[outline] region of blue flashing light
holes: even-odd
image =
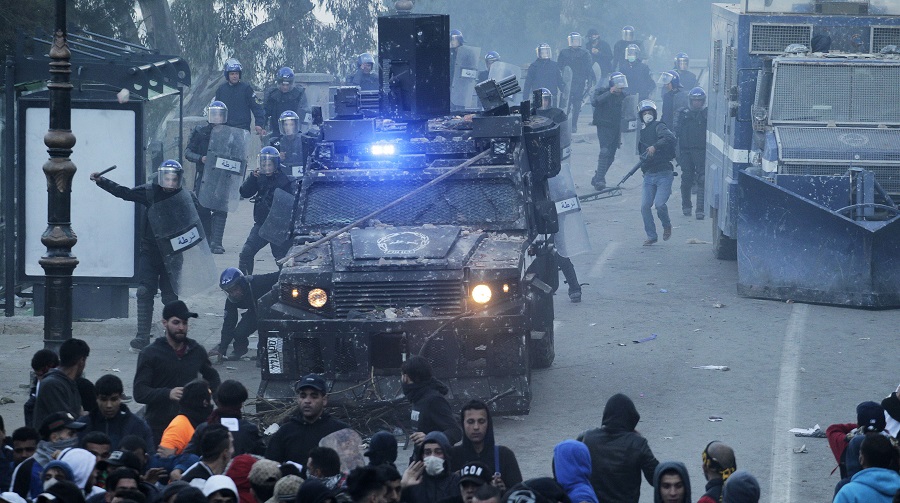
[[[393,156],[396,152],[396,148],[394,144],[388,143],[375,143],[370,146],[370,153],[374,156]]]

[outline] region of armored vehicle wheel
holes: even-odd
[[[528,349],[530,364],[532,368],[539,369],[550,367],[555,357],[553,318],[554,320],[553,296],[537,295],[530,305],[532,323],[531,330],[529,334]]]
[[[718,223],[717,208],[710,208],[712,227],[713,246],[715,257],[720,260],[737,260],[737,241],[726,236],[720,229]]]
[[[552,323],[544,333],[540,339],[531,338],[529,342],[529,355],[531,368],[541,369],[550,367],[555,358],[554,339],[554,333]]]

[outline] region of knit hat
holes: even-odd
[[[857,424],[867,432],[879,432],[885,430],[886,424],[883,407],[879,404],[873,401],[867,401],[859,404],[856,409],[857,413]]]
[[[296,503],[323,503],[326,499],[334,497],[334,494],[321,480],[315,479],[310,479],[302,483],[296,495]]]
[[[249,476],[251,469],[258,460],[258,458],[248,454],[241,454],[233,458],[226,470],[225,475],[229,477],[235,482],[238,492],[240,503],[257,503],[251,492]]]
[[[75,477],[69,464],[63,461],[57,460],[53,460],[44,467],[41,473],[41,478],[43,481],[43,477],[49,469],[55,468],[64,472],[66,476],[66,480],[73,482]]]
[[[177,494],[182,490],[190,487],[190,484],[186,482],[181,480],[171,481],[165,488],[162,492],[159,501],[164,503],[168,501],[169,498]]]
[[[262,459],[254,463],[249,473],[249,480],[252,484],[260,486],[274,486],[277,481],[281,477],[280,464],[274,461],[266,459]]]
[[[274,503],[292,501],[296,498],[297,493],[303,481],[299,476],[293,475],[287,475],[276,482],[273,496],[265,503]]]
[[[722,499],[723,503],[758,503],[760,498],[760,487],[758,482],[754,476],[748,472],[743,470],[738,470],[727,479],[723,487]]]
[[[398,444],[395,436],[388,431],[379,431],[371,437],[368,447],[363,454],[370,459],[370,464],[375,465],[383,463],[388,463],[392,464],[396,461],[398,453]]]

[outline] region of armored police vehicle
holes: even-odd
[[[745,0],[738,4],[713,4],[712,43],[707,144],[706,199],[712,219],[714,248],[718,259],[738,259],[738,293],[748,296],[864,307],[900,306],[900,225],[896,203],[900,188],[900,106],[894,95],[900,76],[900,4],[891,0]]]
[[[329,404],[389,400],[399,396],[401,364],[412,355],[423,355],[433,363],[435,376],[450,385],[452,402],[491,398],[494,410],[510,413],[527,413],[530,401],[530,369],[549,366],[553,360],[553,291],[558,282],[550,236],[558,230],[556,207],[549,195],[548,180],[560,171],[559,127],[547,118],[530,115],[528,106],[511,113],[505,99],[516,91],[515,79],[478,85],[486,111],[473,117],[450,117],[449,17],[440,15],[397,14],[378,19],[380,91],[365,93],[354,87],[336,89],[334,118],[322,122],[311,148],[291,218],[293,246],[282,269],[276,289],[261,299],[259,329],[264,354],[260,397],[282,399],[293,397],[292,383],[308,372],[324,373],[330,387]]]

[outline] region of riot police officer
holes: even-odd
[[[587,49],[590,53],[594,64],[598,66],[600,70],[600,78],[610,75],[613,70],[613,53],[608,43],[601,39],[598,30],[593,28],[588,31]]]
[[[287,173],[293,176],[299,176],[305,163],[303,156],[303,152],[302,139],[300,133],[300,117],[294,112],[289,110],[282,113],[278,121],[280,136],[270,141],[270,146],[275,147],[280,154],[281,164],[287,169]]]
[[[221,331],[220,343],[216,347],[209,351],[209,356],[225,360],[237,361],[248,352],[249,338],[257,329],[257,320],[256,304],[258,299],[272,289],[278,278],[278,272],[259,275],[244,275],[239,269],[231,267],[224,270],[221,274],[219,284],[226,296],[223,325]],[[233,343],[233,352],[226,357],[228,346]]]
[[[283,67],[276,73],[276,87],[268,91],[265,98],[264,107],[267,120],[267,127],[272,137],[279,136],[278,120],[282,113],[288,110],[297,112],[305,117],[309,113],[306,93],[302,86],[298,87],[294,83],[295,75],[292,69],[288,67]]]
[[[628,84],[627,76],[619,72],[611,74],[606,88],[598,87],[594,92],[591,102],[594,108],[593,117],[593,123],[596,127],[599,146],[597,169],[591,181],[593,187],[597,190],[603,190],[606,186],[605,176],[614,160],[616,152],[621,142],[621,125],[623,113],[623,102],[627,94]]]
[[[658,82],[662,87],[662,109],[661,120],[675,130],[675,119],[679,111],[688,107],[688,98],[681,85],[679,75],[675,70],[661,72]]]
[[[621,39],[617,41],[613,48],[614,64],[615,69],[624,73],[626,73],[622,69],[625,65],[627,59],[625,51],[629,45],[635,45],[642,51],[642,45],[640,41],[636,40],[634,34],[635,30],[633,26],[628,25],[623,27],[622,32]]]
[[[166,160],[159,166],[154,182],[145,184],[132,188],[122,186],[96,173],[92,173],[90,177],[100,188],[121,199],[134,202],[149,209],[142,213],[142,231],[137,276],[139,284],[137,291],[137,332],[129,346],[140,351],[150,343],[154,304],[154,297],[159,289],[164,305],[178,300],[166,268],[163,255],[157,243],[150,220],[149,208],[178,194],[182,189],[183,168],[176,160]],[[199,205],[194,197],[195,207]]]
[[[251,275],[253,271],[255,254],[269,243],[273,257],[277,260],[285,256],[290,246],[289,242],[270,243],[258,234],[260,229],[268,217],[276,190],[280,189],[293,194],[292,180],[280,170],[280,164],[281,159],[279,151],[271,146],[261,148],[258,158],[258,168],[249,175],[239,189],[242,197],[251,199],[254,204],[254,223],[239,255],[239,269]]]
[[[255,122],[255,131],[261,135],[266,134],[263,126],[265,122],[265,113],[261,103],[251,86],[241,80],[242,74],[242,66],[237,59],[229,58],[225,63],[223,71],[226,81],[217,88],[214,99],[225,103],[230,111],[226,125],[251,131],[251,114]]]
[[[696,75],[689,70],[690,64],[689,56],[683,52],[679,52],[674,59],[674,68],[679,75],[681,85],[686,89],[692,89],[698,85],[698,79]]]
[[[464,39],[463,35],[461,31],[457,29],[450,30],[450,38],[449,42],[450,52],[450,64],[451,76],[455,68],[456,64],[457,49],[464,44]]]
[[[189,138],[188,144],[184,152],[185,159],[195,163],[195,170],[194,189],[195,195],[199,190],[201,185],[213,128],[218,125],[226,125],[228,121],[229,111],[227,106],[222,101],[213,101],[207,108],[207,124],[195,127]],[[221,211],[214,211],[200,207],[200,216],[204,227],[207,231],[207,235],[211,252],[215,254],[223,254],[225,250],[222,244],[227,217],[227,212]]]
[[[625,50],[625,60],[618,69],[627,77],[632,92],[638,95],[639,99],[643,100],[648,98],[655,88],[655,84],[651,76],[649,67],[641,61],[641,50],[639,46],[635,44],[630,44]]]
[[[345,81],[346,85],[353,86],[358,86],[363,91],[375,91],[379,90],[379,80],[377,74],[373,74],[375,62],[373,55],[369,53],[363,53],[357,57],[357,69],[355,73],[347,77]]]
[[[479,82],[484,82],[482,81],[488,80],[492,64],[501,60],[499,53],[495,51],[489,51],[484,58],[486,69],[483,71],[479,72]]]
[[[682,169],[681,192],[683,213],[686,217],[691,215],[692,208],[691,199],[691,190],[695,182],[697,187],[695,216],[698,221],[705,218],[704,193],[707,119],[706,92],[700,87],[694,87],[689,94],[689,107],[680,110],[676,124],[676,134],[678,138],[678,162]]]
[[[548,89],[551,93],[555,93],[564,88],[564,83],[559,65],[551,59],[552,53],[551,47],[547,43],[542,43],[536,49],[537,58],[528,68],[523,91],[528,95],[532,94],[534,90],[544,88]]]
[[[642,100],[639,106],[638,113],[642,123],[642,128],[639,133],[638,152],[644,160],[641,167],[644,176],[641,209],[642,217],[647,238],[643,243],[646,247],[654,244],[659,240],[652,211],[654,206],[663,227],[663,240],[668,240],[672,233],[672,226],[666,203],[670,195],[674,178],[674,168],[671,162],[675,156],[676,138],[666,124],[658,120],[656,104],[651,100]]]
[[[563,273],[565,280],[568,285],[568,295],[571,302],[576,303],[581,302],[582,294],[581,286],[578,280],[574,266],[569,258],[561,256],[558,251],[554,250],[554,257],[557,267]],[[541,98],[541,103],[535,114],[541,116],[546,117],[558,124],[563,124],[568,119],[564,111],[553,106],[553,97],[550,89],[540,88]]]
[[[564,72],[566,67],[571,68],[571,80],[569,88],[569,95],[566,110],[564,110],[571,119],[571,133],[577,132],[577,123],[586,92],[594,86],[595,78],[592,68],[593,60],[590,53],[582,47],[583,43],[581,35],[577,32],[571,32],[567,38],[568,46],[560,52],[557,63]]]

